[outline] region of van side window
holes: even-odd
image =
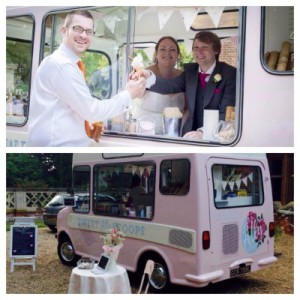
[[[88,166],[75,166],[73,170],[73,184],[75,201],[76,205],[73,209],[74,212],[87,213],[89,212],[90,208],[90,167]]]
[[[33,35],[33,28],[34,24],[32,16],[20,16],[18,17],[7,18],[6,25],[6,122],[11,125],[21,126],[27,122],[28,115],[30,88],[30,84],[32,61]]]
[[[190,184],[190,162],[186,159],[181,159],[179,160],[166,160],[162,162],[160,172],[160,192],[165,195],[185,195],[189,192]]]
[[[262,53],[267,70],[272,72],[281,74],[284,73],[294,73],[294,6],[266,6],[263,11],[263,25],[264,40],[262,41],[263,45],[263,53]]]
[[[215,164],[212,169],[214,190],[214,200],[216,208],[225,208],[247,206],[255,206],[262,205],[264,201],[263,194],[263,189],[262,178],[260,168],[255,166],[235,165],[227,165]]]
[[[120,217],[139,218],[152,219],[154,206],[155,176],[155,164],[152,162],[146,161],[148,162],[135,162],[107,165],[99,165],[94,168],[94,189],[93,208],[94,214],[101,215],[108,215]]]

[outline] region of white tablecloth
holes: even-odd
[[[127,294],[131,293],[131,290],[127,272],[126,273],[126,269],[118,265],[113,271],[108,271],[104,273],[100,274],[95,274],[90,270],[78,269],[78,267],[73,269],[70,278],[68,292],[70,294],[102,294],[106,293],[109,294]]]

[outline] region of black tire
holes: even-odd
[[[159,293],[161,294],[166,293],[170,290],[171,286],[168,268],[163,258],[159,255],[155,253],[150,253],[152,254],[148,254],[142,258],[141,263],[139,267],[139,278],[143,278],[142,277],[147,260],[150,259],[154,261],[155,265],[154,264],[154,269],[151,277],[149,281],[150,282],[149,291],[152,293]],[[145,288],[146,284],[145,282],[144,285],[143,289]],[[149,279],[145,278],[145,281]]]
[[[57,251],[59,257],[61,261],[64,265],[75,266],[76,266],[77,261],[80,259],[80,256],[76,255],[73,245],[68,236],[63,236],[61,237],[60,237],[58,242]]]

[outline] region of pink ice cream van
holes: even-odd
[[[142,273],[148,258],[155,262],[155,280],[151,282],[155,291],[162,292],[170,283],[184,286],[201,287],[247,273],[257,271],[267,267],[276,261],[274,254],[274,226],[271,182],[266,154],[201,154],[195,153],[165,154],[122,153],[122,154],[101,153],[85,154],[81,153],[73,155],[73,182],[74,194],[84,193],[89,195],[89,202],[77,203],[60,211],[57,224],[58,254],[63,264],[74,265],[80,257],[88,257],[98,260],[103,250],[101,237],[112,228],[117,228],[123,232],[126,237],[119,255],[117,263],[123,266],[129,271]]]

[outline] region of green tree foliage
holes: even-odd
[[[83,54],[82,59],[86,69],[86,80],[88,80],[92,74],[98,70],[103,68],[109,66],[109,61],[107,56],[103,54],[89,51],[87,51]]]
[[[71,168],[72,164],[72,154],[57,154],[53,153],[41,154],[12,154],[8,153],[6,157],[6,183],[7,187],[45,188],[67,188],[71,186],[72,178],[72,172]]]
[[[179,43],[179,47],[180,49],[181,55],[180,59],[178,63],[178,68],[183,69],[184,64],[194,62],[193,54],[191,53],[187,53],[184,43],[180,42],[182,43]]]
[[[32,47],[30,43],[26,43],[11,41],[6,41],[6,64],[8,65],[15,66],[14,73],[13,75],[15,78],[16,85],[15,88],[22,88],[23,91],[28,91],[28,84],[30,75],[31,61],[31,51]]]

